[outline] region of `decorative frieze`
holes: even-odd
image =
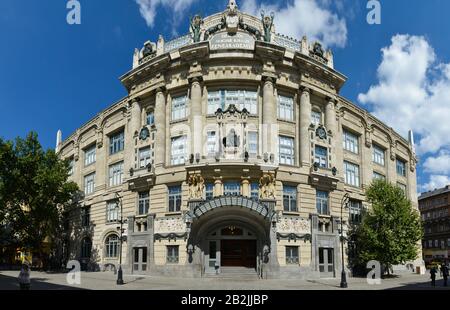
[[[298,217],[293,217],[283,216],[278,218],[277,227],[277,232],[281,234],[286,234],[290,233],[299,234],[299,235],[311,233],[311,225],[309,220],[307,219],[302,218]]]
[[[186,231],[186,225],[183,220],[182,218],[159,218],[155,220],[154,227],[155,235],[156,233],[160,234],[179,233],[182,233]]]

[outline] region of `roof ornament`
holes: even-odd
[[[227,30],[229,35],[233,35],[237,33],[241,19],[241,18],[238,13],[238,8],[235,1],[234,0],[230,0],[228,6],[227,5],[227,10],[224,17]]]
[[[228,4],[227,8],[229,11],[230,12],[236,12],[238,8],[238,7],[235,0],[229,0],[229,4]]]
[[[270,43],[271,41],[271,33],[272,31],[275,14],[273,12],[269,15],[271,16],[266,15],[265,10],[261,11],[262,22],[264,30],[264,41]]]
[[[193,40],[195,44],[196,43],[200,42],[201,36],[201,27],[203,23],[203,20],[201,16],[197,14],[192,18],[191,19],[191,28],[193,36]]]

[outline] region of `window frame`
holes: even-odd
[[[184,165],[186,163],[188,151],[187,153],[187,136],[185,135],[180,135],[171,138],[171,145],[170,162],[172,166]]]
[[[293,122],[295,119],[295,102],[294,97],[291,96],[279,95],[277,97],[277,113],[278,119],[284,121]]]
[[[283,185],[283,211],[288,212],[298,212],[297,197],[298,192],[297,191],[297,187],[290,185]]]
[[[110,233],[105,239],[105,257],[109,259],[111,259],[118,258],[120,249],[119,248],[120,237],[116,234],[114,233]]]
[[[279,135],[278,139],[279,161],[280,165],[295,166],[296,161],[295,150],[295,140],[294,138],[289,136]],[[289,146],[289,153],[285,152],[282,152],[283,149],[287,151]],[[281,143],[284,141],[285,143]]]
[[[402,160],[403,159],[396,158],[396,171],[397,175],[402,177],[406,177],[406,161]],[[402,165],[399,165],[400,164]]]
[[[109,183],[109,187],[113,187],[122,185],[123,184],[124,166],[124,161],[120,161],[113,164],[109,165],[108,173]]]
[[[170,214],[171,213],[181,212],[182,200],[182,187],[183,186],[179,185],[168,186],[168,200],[169,204],[168,208]]]
[[[180,121],[185,119],[189,116],[188,109],[188,99],[187,95],[183,95],[181,96],[176,96],[172,97],[171,102],[171,120],[172,122],[176,121]]]
[[[152,150],[151,146],[147,146],[145,147],[139,148],[138,152],[139,164],[139,169],[143,169],[148,167],[148,165],[152,163]]]
[[[142,216],[143,215],[148,215],[150,210],[150,193],[147,191],[141,191],[143,192],[138,192],[138,215]]]
[[[360,152],[359,147],[359,136],[350,131],[346,129],[343,129],[343,146],[344,150],[354,154],[359,155]]]
[[[319,164],[319,167],[322,168],[328,168],[328,148],[320,145],[315,145],[314,154],[314,162]],[[325,151],[325,154],[322,154],[318,153],[318,150],[322,150]],[[324,159],[324,163],[323,161]]]
[[[116,223],[119,221],[119,202],[116,200],[111,200],[107,202],[106,209],[106,222],[107,224]]]
[[[316,190],[316,210],[319,215],[330,215],[330,203],[329,192],[327,191],[320,190]],[[326,210],[326,212],[322,212],[324,211],[325,208]],[[325,194],[326,195],[321,195],[321,194]]]
[[[84,193],[86,196],[91,195],[95,193],[95,178],[96,174],[97,173],[93,172],[85,176],[84,177]]]
[[[299,265],[300,263],[300,251],[299,246],[285,246],[285,253],[286,265]]]
[[[84,150],[84,166],[87,167],[96,163],[96,144],[94,144]]]
[[[344,161],[344,165],[345,183],[347,185],[355,187],[360,187],[361,185],[360,175],[361,171],[360,170],[360,166],[351,162],[347,161]],[[353,178],[355,180],[354,184],[350,182]],[[354,171],[348,170],[350,169],[348,168],[353,168],[356,170]]]
[[[372,162],[381,166],[385,167],[385,160],[386,150],[379,146],[375,144],[373,146],[372,157]]]
[[[124,150],[125,142],[125,137],[124,132],[122,129],[121,131],[116,133],[109,136],[109,155],[111,156],[118,153],[122,152]]]
[[[179,256],[179,245],[167,245],[166,248],[166,263],[169,264],[179,264],[180,257]]]

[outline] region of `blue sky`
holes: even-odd
[[[67,25],[67,0],[1,0],[0,5],[0,33],[3,43],[0,49],[0,105],[1,109],[0,136],[5,139],[21,136],[32,130],[37,131],[44,147],[54,147],[57,129],[62,129],[64,138],[101,111],[127,94],[117,78],[131,69],[134,48],[139,47],[147,40],[156,41],[160,33],[167,39],[188,32],[188,18],[194,14],[208,15],[225,9],[228,0],[81,0],[81,25]],[[420,163],[418,168],[419,190],[431,189],[450,183],[450,41],[447,21],[450,4],[448,0],[409,0],[381,1],[382,15],[381,25],[369,25],[366,21],[366,0],[296,0],[282,1],[238,0],[239,8],[256,14],[262,8],[276,12],[275,24],[277,31],[299,38],[304,34],[322,41],[333,50],[336,69],[350,78],[341,92],[344,96],[372,112],[390,125],[404,134],[411,128],[415,130]]]

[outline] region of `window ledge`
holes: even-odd
[[[301,213],[297,211],[283,211],[283,215],[291,215],[300,216]]]
[[[165,213],[165,216],[173,216],[182,215],[182,212],[180,211],[176,211],[178,212],[171,212]]]

